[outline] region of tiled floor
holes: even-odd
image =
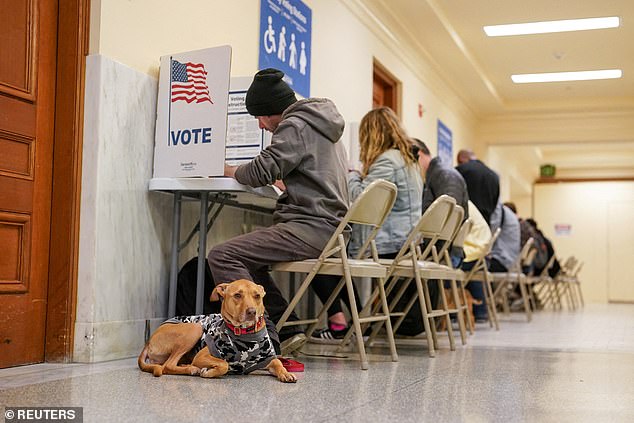
[[[503,317],[501,330],[497,332],[480,324],[466,347],[458,344],[456,352],[450,352],[445,337],[436,358],[429,358],[421,345],[399,345],[400,362],[391,363],[387,349],[378,348],[372,351],[369,371],[360,370],[356,361],[301,355],[306,367],[297,384],[283,384],[268,375],[230,376],[215,380],[181,376],[154,377],[137,369],[135,359],[89,365],[63,365],[47,364],[0,370],[0,406],[82,406],[86,422],[123,422],[127,421],[182,422],[268,421],[275,422],[387,421],[410,422],[510,422],[634,422],[634,305],[586,305],[584,310],[556,312],[543,311],[535,315],[533,322],[527,324],[521,313]],[[310,346],[311,353],[330,353],[329,348]]]

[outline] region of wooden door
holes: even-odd
[[[58,5],[56,0],[0,0],[0,250],[0,362],[0,368],[23,364],[42,362],[44,358],[49,258],[55,101],[57,19]]]
[[[381,107],[383,106],[391,108],[399,117],[400,115],[399,96],[400,84],[390,72],[378,62],[374,60],[373,67],[373,108]]]

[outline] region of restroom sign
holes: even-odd
[[[306,98],[310,96],[311,41],[312,15],[311,9],[299,0],[261,0],[260,17],[260,40],[259,69],[272,68],[279,69],[285,73],[284,79],[297,93]]]
[[[165,56],[161,56],[154,158],[154,177],[195,177],[222,176],[224,172],[224,159],[227,124],[227,115],[231,52],[231,46],[223,46]]]

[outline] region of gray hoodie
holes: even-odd
[[[286,186],[286,190],[278,199],[274,216],[274,223],[286,228],[303,241],[316,248],[322,249],[336,228],[348,209],[347,171],[346,154],[343,144],[339,140],[344,130],[344,121],[331,100],[311,98],[298,101],[284,111],[281,122],[273,134],[271,144],[250,162],[240,166],[236,171],[235,177],[238,182],[254,187],[267,185],[281,179]]]
[[[509,270],[517,259],[520,253],[521,248],[520,239],[520,226],[518,218],[509,208],[498,202],[491,216],[491,232],[493,232],[499,227],[502,229],[492,249],[490,255]]]

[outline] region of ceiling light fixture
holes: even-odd
[[[529,74],[520,74],[512,75],[511,78],[514,83],[534,83],[551,82],[574,81],[588,80],[607,79],[614,79],[622,77],[622,70],[618,69],[613,69],[609,70],[584,71],[568,72],[545,73]]]
[[[600,18],[590,18],[539,22],[485,26],[483,28],[486,34],[491,37],[500,36],[522,35],[586,30],[611,28],[620,27],[620,17],[602,17]]]

